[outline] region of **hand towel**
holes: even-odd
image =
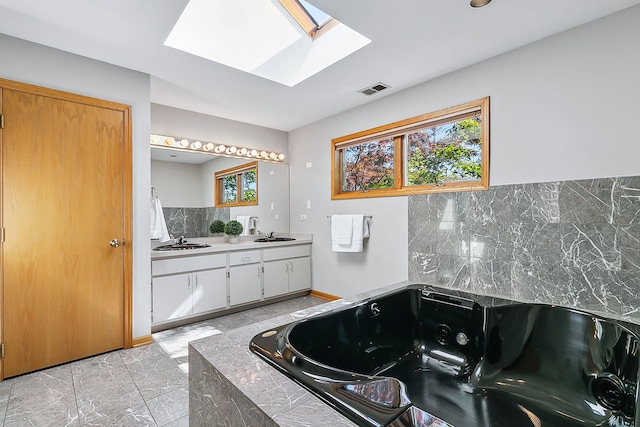
[[[365,220],[364,215],[358,214],[353,215],[333,215],[331,219],[332,221],[332,250],[335,252],[363,252],[363,239],[369,235],[368,223]],[[347,243],[346,232],[347,228],[351,231],[349,240]],[[335,234],[334,233],[334,219],[337,222]]]
[[[243,232],[241,234],[242,236],[249,235],[250,233],[250,225],[251,219],[250,221],[250,216],[237,216],[235,220],[241,223],[243,228]]]
[[[343,245],[350,245],[352,241],[353,229],[353,220],[352,215],[333,215],[331,218],[331,232],[332,244]]]
[[[152,240],[157,239],[161,242],[164,242],[170,240],[170,235],[169,235],[164,216],[162,206],[160,201],[158,197],[151,199],[151,219],[150,226],[151,238]]]

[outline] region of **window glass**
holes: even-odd
[[[241,200],[245,202],[255,201],[257,193],[256,190],[256,171],[254,168],[253,170],[247,171],[243,173],[241,179],[243,184],[242,187],[243,190]]]
[[[344,168],[343,177],[343,192],[360,191],[368,191],[372,189],[394,188],[394,143],[393,139],[382,139],[384,140],[371,141],[360,144],[347,147],[343,149],[343,164]]]
[[[434,184],[438,185],[455,182],[479,180],[482,174],[481,141],[481,119],[479,115],[474,115],[473,117],[411,132],[405,136],[406,152],[406,180],[405,184],[410,186],[417,185]]]
[[[222,189],[222,204],[235,203],[237,200],[237,179],[236,175],[232,175],[221,178],[222,182],[221,181]]]
[[[449,191],[467,191],[489,189],[489,97],[367,130],[332,140],[332,199],[390,196]]]
[[[258,205],[258,166],[257,162],[252,162],[246,164],[220,171],[215,173],[215,193],[214,198],[216,206],[235,206]]]

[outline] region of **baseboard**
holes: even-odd
[[[325,293],[315,290],[311,290],[310,295],[320,298],[330,301],[334,301],[342,298],[340,297]]]
[[[151,344],[153,343],[153,339],[151,335],[147,335],[145,336],[134,338],[132,340],[132,346],[133,348]]]

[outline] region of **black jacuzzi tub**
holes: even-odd
[[[639,330],[636,325],[602,318],[577,310],[540,304],[526,304],[477,296],[420,285],[412,286],[350,306],[266,331],[254,337],[249,346],[252,350],[358,424],[365,426],[543,427],[558,426],[640,426],[638,414]]]

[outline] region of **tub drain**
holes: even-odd
[[[592,386],[593,393],[597,401],[604,407],[613,410],[622,410],[624,406],[626,394],[624,383],[617,377],[611,374],[604,374],[594,379]]]

